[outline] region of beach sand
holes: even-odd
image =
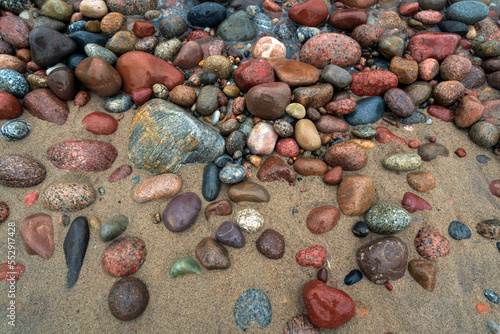
[[[97,136],[85,131],[81,123],[83,117],[92,111],[103,111],[101,98],[94,95],[86,107],[74,107],[72,103],[68,121],[62,126],[35,119],[26,110],[21,117],[30,123],[32,130],[28,137],[18,142],[0,141],[0,154],[24,154],[41,162],[47,168],[47,178],[42,184],[31,188],[9,188],[0,186],[0,199],[10,206],[11,214],[8,222],[19,222],[28,215],[41,212],[50,214],[54,222],[56,250],[51,260],[27,255],[17,229],[16,234],[16,260],[26,266],[25,273],[16,285],[16,327],[9,326],[6,309],[9,303],[7,282],[0,282],[0,333],[242,333],[233,320],[233,307],[238,297],[250,287],[265,291],[272,304],[273,316],[270,326],[264,329],[252,328],[245,333],[281,333],[285,322],[292,317],[306,312],[302,297],[302,288],[310,280],[316,278],[316,269],[299,267],[295,260],[296,251],[318,244],[327,248],[330,267],[328,277],[337,279],[339,288],[369,308],[369,314],[334,330],[322,330],[322,333],[482,333],[489,333],[486,324],[489,319],[500,323],[500,306],[489,302],[483,295],[483,289],[492,289],[500,294],[500,256],[494,240],[487,240],[476,233],[475,226],[479,221],[500,217],[500,200],[490,193],[488,186],[492,180],[500,178],[500,158],[471,142],[466,131],[434,118],[432,125],[416,124],[413,132],[392,126],[381,120],[376,125],[383,125],[406,140],[417,139],[424,144],[430,134],[449,149],[451,155],[423,163],[419,169],[436,175],[436,188],[427,193],[419,194],[433,206],[432,211],[419,211],[411,215],[424,221],[413,221],[411,226],[397,235],[408,245],[410,259],[420,259],[412,243],[421,226],[432,226],[449,238],[451,246],[450,255],[433,262],[437,270],[437,286],[432,294],[419,286],[407,272],[403,278],[392,283],[394,290],[390,292],[382,285],[375,285],[365,278],[354,286],[343,285],[344,276],[357,266],[355,254],[360,246],[382,236],[372,233],[364,239],[355,238],[350,227],[362,218],[342,215],[336,227],[326,234],[314,235],[306,229],[305,220],[310,210],[318,206],[331,205],[338,207],[336,196],[337,186],[326,185],[319,177],[303,177],[292,186],[284,181],[261,183],[256,177],[256,167],[251,180],[263,185],[271,195],[270,203],[233,203],[233,217],[243,208],[255,208],[266,218],[263,229],[273,228],[286,238],[286,252],[281,260],[269,260],[256,251],[255,242],[261,232],[245,235],[247,243],[241,250],[227,247],[231,263],[227,270],[204,271],[201,275],[187,275],[173,279],[168,274],[170,266],[178,258],[188,256],[195,258],[195,247],[202,238],[213,237],[218,225],[232,217],[212,216],[207,222],[203,213],[207,203],[201,195],[203,165],[191,165],[178,172],[183,182],[181,193],[195,191],[202,199],[202,208],[194,225],[184,232],[172,233],[161,224],[153,224],[153,215],[162,212],[168,200],[161,200],[140,204],[134,202],[131,195],[135,186],[130,180],[137,175],[142,181],[152,176],[146,171],[134,168],[132,175],[118,183],[110,183],[107,178],[117,167],[128,163],[127,151],[129,127],[137,110],[126,111],[117,131],[109,136]],[[96,217],[103,221],[122,213],[130,218],[130,225],[123,235],[140,237],[145,241],[148,252],[147,260],[134,276],[144,281],[149,289],[150,301],[144,313],[134,321],[122,322],[111,316],[106,298],[111,287],[118,279],[105,273],[101,265],[101,255],[108,244],[100,241],[96,230],[92,230],[88,249],[78,282],[71,290],[66,288],[66,269],[63,242],[69,228],[57,223],[63,213],[50,211],[43,207],[39,199],[32,208],[23,205],[23,198],[31,191],[44,189],[65,179],[86,180],[96,189],[103,186],[106,192],[88,208],[69,214],[72,222],[77,216]],[[111,168],[104,172],[79,174],[58,170],[45,157],[46,148],[62,140],[76,138],[96,139],[110,142],[118,149],[119,155]],[[343,173],[344,175],[363,174],[372,177],[375,183],[374,204],[385,202],[400,205],[404,193],[412,190],[406,182],[406,172],[397,173],[382,169],[381,161],[388,154],[413,151],[398,144],[377,144],[368,153],[368,164],[360,171]],[[472,238],[456,242],[447,235],[448,224],[454,219],[464,223],[472,230]],[[0,226],[0,262],[7,262],[7,222]],[[487,303],[491,310],[481,315],[474,309],[477,302]],[[467,156],[461,159],[453,153],[459,146],[467,150]],[[486,165],[476,162],[476,155],[485,155],[491,159]],[[217,200],[228,198],[228,186],[224,185]]]

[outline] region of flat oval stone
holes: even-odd
[[[414,112],[415,108],[414,103],[411,97],[406,92],[401,89],[397,88],[392,88],[387,91],[384,95],[384,99],[386,104],[390,111],[391,111],[398,116],[403,117],[408,117]]]
[[[284,163],[285,162],[276,156],[269,156],[264,162],[257,173],[257,177],[260,181],[265,182],[274,181],[284,179],[290,182],[295,181],[296,174],[294,170]]]
[[[311,65],[317,68],[322,69],[328,65],[333,64],[344,68],[356,64],[359,60],[361,56],[361,47],[355,40],[345,35],[333,33],[323,33],[310,38],[302,47],[300,53],[300,61]]]
[[[377,131],[372,127],[367,125],[357,125],[352,128],[352,132],[351,133],[355,136],[364,139],[371,139],[377,135]]]
[[[392,88],[396,88],[398,84],[398,80],[397,76],[393,73],[389,71],[381,70],[374,70],[372,71],[365,71],[351,74],[352,81],[349,86],[353,94],[360,96],[381,96],[387,91]]]
[[[112,51],[98,44],[92,43],[90,43],[85,45],[84,50],[88,57],[95,57],[93,56],[99,57],[103,59],[111,65],[115,64],[118,58],[118,56]]]
[[[408,249],[405,243],[400,239],[396,237],[385,237],[374,240],[360,247],[357,252],[356,256],[358,265],[360,269],[367,278],[369,280],[376,284],[383,285],[402,278],[406,269],[408,254]]]
[[[469,239],[471,236],[471,232],[469,228],[463,223],[459,221],[452,221],[448,227],[448,233],[450,237],[457,241],[465,239]]]
[[[68,104],[55,95],[50,89],[40,88],[30,92],[23,98],[23,106],[30,114],[37,118],[60,125],[65,124],[70,112]]]
[[[457,21],[470,25],[474,24],[484,19],[488,16],[489,10],[488,6],[482,2],[476,1],[460,1],[455,3],[454,3],[447,9],[446,13],[446,17],[448,20]]]
[[[230,263],[227,250],[220,244],[215,240],[211,238],[203,238],[198,244],[195,249],[196,255],[201,264],[208,270],[223,269],[227,269],[230,265]]]
[[[287,84],[291,87],[303,86],[307,86],[315,84],[319,80],[320,72],[317,68],[311,65],[300,62],[296,60],[288,59],[268,59],[268,63],[271,65],[278,80]]]
[[[410,53],[411,57],[418,62],[420,62],[428,58],[433,58],[438,61],[442,61],[448,56],[454,53],[458,47],[461,39],[460,35],[451,33],[429,32],[424,32],[413,36],[408,44],[407,49]]]
[[[176,195],[180,190],[182,186],[182,182],[179,176],[175,174],[167,173],[149,178],[142,182],[134,191],[133,197],[136,202],[140,203],[144,203],[152,200],[159,199],[167,199],[172,197]]]
[[[110,275],[114,277],[123,277],[132,275],[138,271],[146,260],[147,252],[146,246],[143,240],[137,237],[124,237],[115,240],[107,246],[101,257],[101,263],[105,271]]]
[[[435,268],[431,263],[424,260],[411,260],[408,264],[408,271],[415,281],[426,290],[430,292],[434,291],[436,283]]]
[[[112,134],[117,130],[118,126],[118,122],[115,118],[108,114],[100,112],[92,112],[84,117],[82,120],[82,124],[83,124],[86,130],[96,135],[108,135]]]
[[[100,172],[109,169],[117,157],[118,153],[115,147],[107,142],[83,139],[75,139],[73,140],[67,140],[54,144],[48,149],[45,156],[56,167],[68,171],[91,172]]]
[[[311,233],[316,234],[322,234],[328,232],[334,228],[337,224],[340,218],[340,210],[332,206],[321,206],[313,209],[309,212],[306,221],[306,226]]]
[[[448,150],[444,145],[436,143],[426,143],[428,144],[420,145],[418,149],[418,154],[421,158],[421,160],[426,161],[430,161],[435,159],[439,156],[445,157],[449,156],[449,152]]]
[[[409,213],[404,209],[396,205],[388,203],[383,203],[372,206],[365,214],[365,221],[370,231],[378,234],[389,235],[395,234],[407,228],[412,223],[412,219]]]
[[[427,201],[420,197],[410,192],[406,192],[403,197],[401,204],[402,207],[410,213],[412,213],[416,211],[428,210],[432,210],[432,207]]]
[[[240,202],[244,201],[251,202],[269,202],[270,196],[268,192],[265,188],[258,184],[250,181],[245,181],[232,185],[229,189],[228,194],[231,201],[236,202]]]
[[[79,81],[87,87],[91,91],[100,96],[109,97],[115,95],[120,89],[122,85],[122,79],[118,71],[102,58],[98,57],[87,57],[79,63],[75,70],[75,74]]]
[[[194,222],[201,208],[201,200],[194,192],[189,192],[177,196],[169,202],[163,212],[163,221],[166,228],[172,232],[180,232],[190,227]]]
[[[48,260],[52,257],[55,248],[54,237],[54,231],[52,217],[49,215],[42,213],[36,213],[38,214],[33,214],[23,219],[18,226],[21,239],[28,255],[37,255],[44,259]]]
[[[266,328],[270,325],[272,318],[272,307],[268,297],[267,297],[266,293],[258,289],[248,289],[239,296],[235,304],[233,314],[236,325],[243,330],[246,330],[254,326],[262,328]]]
[[[484,220],[476,225],[476,230],[478,234],[485,238],[490,239],[500,239],[500,220],[496,218],[492,219]]]
[[[15,119],[5,122],[0,129],[0,136],[4,139],[10,141],[15,141],[23,139],[29,135],[31,128],[29,124],[25,120],[21,119]]]
[[[245,245],[245,238],[244,236],[235,224],[229,221],[226,221],[219,226],[215,233],[216,240],[225,245],[236,248],[243,248]]]
[[[313,122],[307,119],[300,119],[295,126],[295,134],[296,140],[299,146],[305,150],[314,151],[321,147],[321,140],[316,127]]]
[[[298,158],[293,165],[294,170],[300,175],[309,176],[313,175],[316,176],[322,176],[328,171],[328,167],[325,162],[319,159],[309,158]]]
[[[66,212],[75,211],[83,209],[91,205],[95,201],[96,195],[94,189],[88,184],[76,182],[77,183],[62,183],[48,187],[42,194],[41,202],[48,210]]]
[[[344,280],[344,284],[349,286],[355,284],[361,280],[363,276],[361,271],[357,269],[353,269],[355,270],[351,270],[345,277]]]
[[[334,65],[327,65],[321,72],[321,77],[323,81],[327,82],[337,89],[343,88],[347,86],[351,83],[352,79],[351,74],[347,71],[341,67]]]
[[[67,288],[70,288],[74,286],[78,280],[79,276],[85,257],[90,235],[89,225],[86,217],[80,216],[73,221],[68,231],[64,240],[63,247],[66,263],[68,269],[67,278]]]
[[[229,164],[222,168],[222,169],[219,174],[219,178],[222,183],[229,184],[234,184],[242,181],[245,177],[247,171],[245,167],[241,165],[237,164]]]
[[[327,149],[324,157],[324,161],[330,166],[341,166],[343,170],[352,171],[362,169],[366,165],[368,157],[365,149],[358,145],[354,143],[350,142],[343,142],[333,145]]]
[[[337,198],[338,200],[340,210],[345,214],[349,216],[359,216],[365,213],[370,208],[374,195],[374,183],[371,177],[363,175],[349,175],[342,180],[338,188]]]
[[[210,163],[212,164],[207,164],[204,168],[203,172],[202,191],[203,198],[207,201],[211,201],[215,200],[218,196],[221,188],[221,181],[219,178],[219,169],[216,164]]]
[[[13,154],[9,155],[0,156],[0,184],[7,187],[23,187],[21,188],[36,186],[45,180],[46,174],[46,170],[44,166],[37,161],[29,157],[22,155],[16,155]]]
[[[273,126],[266,122],[259,122],[256,126],[252,128],[247,138],[247,145],[250,150],[252,154],[259,155],[270,155],[274,150],[276,142],[278,138],[278,134],[274,130]]]
[[[430,173],[426,172],[412,172],[407,175],[407,181],[411,188],[412,188],[417,191],[422,192],[426,192],[430,190],[434,189],[436,181],[434,175]]]
[[[113,316],[118,319],[124,321],[132,320],[140,316],[145,310],[149,301],[149,293],[146,285],[140,279],[133,277],[127,277],[121,279],[114,283],[108,295],[108,306]]]
[[[110,219],[103,223],[99,231],[99,237],[101,241],[106,242],[113,240],[119,236],[125,231],[129,224],[129,220],[127,216],[123,215],[119,215]]]
[[[422,227],[418,232],[416,236],[414,241],[414,245],[416,249],[418,254],[427,260],[433,261],[440,257],[443,257],[449,254],[450,250],[450,246],[449,242],[446,237],[436,230],[436,229],[428,227]]]
[[[325,264],[327,260],[327,252],[325,248],[319,245],[315,245],[299,251],[295,254],[295,259],[298,264],[303,267],[310,266],[317,269],[321,268]]]
[[[352,30],[358,26],[366,23],[368,18],[368,12],[363,9],[341,9],[332,12],[327,22],[332,26],[338,29],[347,30]]]
[[[29,46],[29,42],[27,37],[29,34],[29,29],[30,29],[25,21],[19,17],[14,15],[0,17],[0,35],[5,42],[18,49],[25,48]],[[2,9],[4,9],[4,3],[7,1],[2,1]]]
[[[23,112],[23,108],[17,98],[11,94],[0,90],[0,120],[10,119],[14,119],[20,116]]]
[[[384,168],[395,171],[408,171],[416,169],[421,166],[422,158],[417,154],[410,154],[403,153],[399,154],[394,154],[387,157],[381,162]]]
[[[202,272],[201,268],[198,264],[193,258],[189,257],[183,257],[185,258],[180,258],[175,261],[170,268],[169,273],[172,278],[175,278],[179,276],[190,274],[195,274],[200,275]]]
[[[106,100],[104,104],[104,109],[109,112],[114,113],[121,113],[126,111],[130,109],[133,105],[134,104],[132,98],[129,94],[120,94],[107,99]]]
[[[478,145],[484,147],[492,147],[496,145],[500,140],[500,133],[494,125],[488,122],[480,121],[473,124],[469,131],[469,135],[472,141]]]
[[[232,214],[232,206],[231,202],[226,199],[215,202],[213,202],[206,206],[205,211],[205,217],[208,222],[210,216],[213,215],[227,216]]]

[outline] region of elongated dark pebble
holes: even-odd
[[[344,279],[344,284],[347,285],[351,285],[355,284],[361,280],[363,276],[361,271],[357,269],[354,269],[348,273]]]
[[[69,229],[64,241],[63,246],[66,260],[66,264],[68,268],[67,279],[67,288],[72,288],[78,280],[79,276],[84,260],[90,236],[90,231],[88,221],[86,217],[80,216],[75,219]]]

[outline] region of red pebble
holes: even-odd
[[[112,183],[117,182],[129,176],[132,172],[132,168],[130,165],[126,164],[119,167],[109,176],[108,181]]]
[[[321,268],[325,263],[327,259],[327,252],[325,248],[319,245],[315,245],[297,252],[296,255],[296,261],[299,265],[304,267],[311,266],[317,269]]]
[[[205,39],[210,37],[209,33],[203,30],[194,30],[187,35],[187,40],[190,41],[197,41]]]
[[[430,136],[429,138],[429,142],[433,143],[437,141],[437,137],[435,136]]]
[[[84,117],[82,120],[82,124],[83,124],[86,130],[96,135],[109,135],[114,133],[117,129],[118,125],[118,121],[112,116],[108,114],[101,112],[92,112]]]
[[[412,148],[417,148],[421,145],[420,144],[418,140],[411,140],[408,144],[409,147]]]
[[[500,198],[500,179],[496,179],[498,180],[494,180],[490,183],[489,188],[492,194],[495,196]]]
[[[478,302],[475,307],[477,312],[482,313],[486,313],[490,311],[490,308],[486,304]]]
[[[291,138],[283,138],[279,140],[278,141],[275,147],[275,149],[276,153],[282,157],[291,157],[289,158],[297,157],[299,154],[299,150],[300,150],[299,146],[295,140]]]
[[[39,196],[39,192],[38,189],[27,194],[24,199],[24,204],[29,207],[33,206]]]
[[[152,36],[155,31],[155,25],[147,21],[135,21],[133,27],[133,32],[136,36],[140,38]]]
[[[34,75],[47,76],[46,71],[47,70],[40,70],[38,71],[37,71],[33,73]]]
[[[432,116],[436,117],[446,122],[451,122],[454,118],[454,114],[448,109],[444,107],[436,105],[429,105],[427,109],[428,114]]]
[[[392,141],[394,142],[398,142],[401,144],[406,146],[407,144],[406,140],[396,135],[390,131],[390,130],[383,126],[380,126],[376,128],[377,134],[375,138],[376,141],[377,139],[377,142],[382,143],[384,144]]]
[[[330,185],[336,185],[340,183],[342,179],[342,167],[340,166],[336,166],[328,171],[328,172],[324,174],[323,178],[323,182]]]
[[[328,8],[323,0],[310,0],[305,3],[297,4],[292,6],[288,14],[289,18],[293,21],[299,24],[311,27],[315,27],[327,19],[329,12]]]
[[[324,268],[320,268],[317,273],[317,279],[323,282],[323,283],[327,283],[328,279],[328,271],[327,269],[323,267]]]
[[[147,102],[151,97],[153,93],[152,89],[150,88],[138,88],[140,89],[133,90],[131,93],[132,98],[134,102],[137,106],[141,106]]]
[[[91,97],[89,93],[85,91],[81,91],[77,93],[74,99],[74,105],[77,106],[83,107],[84,106],[89,102]]]
[[[392,284],[388,283],[384,286],[388,289],[386,290],[392,291],[393,289],[393,288]]]
[[[401,205],[405,209],[410,213],[412,213],[416,211],[431,210],[432,210],[432,206],[426,201],[422,198],[410,192],[406,192],[403,197]]]
[[[276,3],[271,0],[265,0],[263,4],[263,8],[268,11],[276,13],[281,13],[282,11],[282,7]]]
[[[18,281],[22,276],[25,270],[25,266],[23,264],[19,263],[10,264],[8,263],[3,263],[1,264],[0,265],[0,281],[7,280],[7,282],[12,282],[12,280]]]
[[[459,157],[465,157],[467,155],[466,151],[462,148],[458,148],[454,153]]]
[[[220,106],[226,106],[228,104],[228,100],[227,96],[223,93],[222,92],[218,94],[218,101]]]
[[[463,38],[462,37],[460,44],[460,45],[464,50],[468,50],[472,48],[474,45],[473,43]]]

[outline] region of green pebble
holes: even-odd
[[[185,257],[176,260],[171,267],[169,272],[171,277],[174,278],[184,275],[189,274],[196,274],[200,275],[202,272],[201,268],[199,265],[193,258],[189,257]]]
[[[382,165],[387,169],[395,171],[407,171],[414,170],[420,167],[422,161],[421,157],[417,154],[406,154],[395,154],[390,156],[386,158],[382,161]]]
[[[359,138],[366,139],[370,139],[376,136],[377,135],[377,131],[372,127],[368,125],[357,125],[352,128],[352,134]]]
[[[113,240],[119,236],[125,231],[129,224],[129,218],[124,215],[119,215],[110,219],[103,224],[102,225],[99,231],[99,236],[102,242],[107,242]]]
[[[401,231],[408,227],[412,223],[412,218],[406,210],[399,206],[387,203],[381,203],[370,208],[365,214],[365,223],[372,232],[383,235],[392,235]]]
[[[48,0],[43,4],[41,9],[44,15],[57,20],[61,21],[66,22],[70,21],[70,19],[74,11],[72,7],[68,4],[63,1],[59,0]]]

